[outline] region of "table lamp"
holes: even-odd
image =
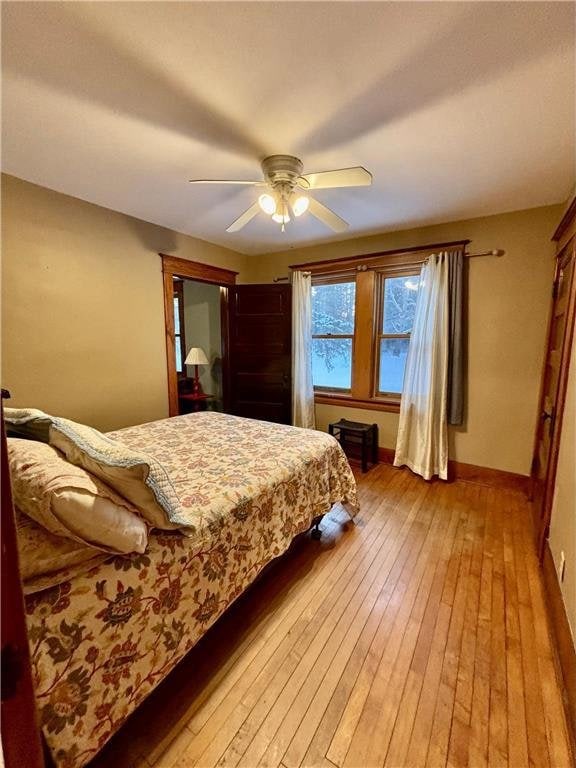
[[[199,395],[203,394],[201,385],[199,380],[198,365],[204,365],[208,364],[208,360],[202,348],[191,348],[185,360],[186,365],[195,365],[195,376],[194,376],[192,393],[195,395]]]

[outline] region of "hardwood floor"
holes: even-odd
[[[334,510],[323,523],[324,538],[319,543],[304,537],[238,601],[121,730],[92,765],[120,768],[297,767],[337,768],[382,766],[419,768],[500,766],[571,767],[569,739],[548,627],[542,584],[531,538],[529,506],[521,493],[461,482],[428,484],[404,470],[381,465],[358,478],[362,512],[352,526],[342,510]]]

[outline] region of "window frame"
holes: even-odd
[[[379,358],[376,348],[383,304],[378,293],[383,289],[382,275],[388,276],[419,275],[423,264],[430,255],[442,251],[464,251],[470,240],[460,240],[448,242],[322,261],[290,265],[290,269],[310,272],[313,284],[336,282],[341,278],[356,280],[355,330],[352,353],[352,387],[350,392],[346,391],[315,387],[315,403],[399,413],[401,396],[395,393],[379,393],[377,378]]]

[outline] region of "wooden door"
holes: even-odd
[[[236,415],[287,424],[291,423],[291,285],[237,285],[230,289],[229,303],[230,397],[230,412]]]
[[[534,505],[535,531],[539,553],[542,555],[545,542],[548,536],[560,439],[562,415],[566,392],[574,323],[574,312],[576,281],[574,276],[576,255],[575,248],[576,237],[572,232],[569,239],[564,239],[557,257],[553,291],[553,297],[541,390],[539,413],[532,466],[532,493]]]

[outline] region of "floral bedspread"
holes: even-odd
[[[88,762],[153,688],[165,677],[230,604],[245,590],[267,563],[285,551],[294,537],[308,528],[314,517],[328,511],[334,502],[344,501],[353,515],[356,505],[355,481],[341,447],[327,434],[213,413],[198,413],[108,433],[112,438],[153,455],[165,466],[179,498],[187,536],[177,532],[152,533],[147,553],[114,558],[73,579],[27,597],[26,606],[39,715],[44,734],[58,767],[76,768]]]

